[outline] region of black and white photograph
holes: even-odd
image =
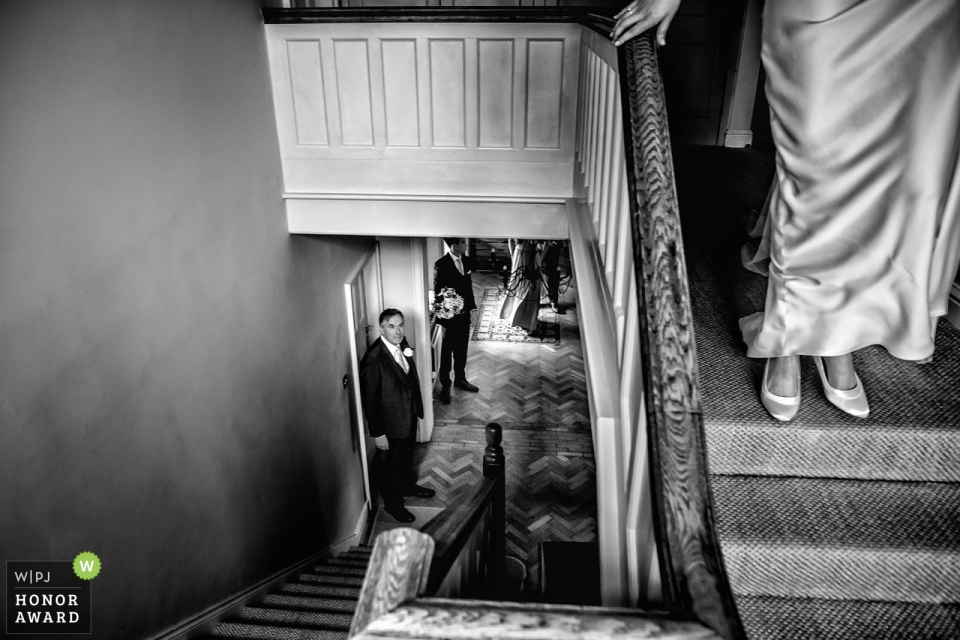
[[[2,637],[59,640],[371,640],[377,639],[959,640],[960,615],[960,1],[937,0],[0,0],[0,544]]]

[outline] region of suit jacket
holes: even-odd
[[[451,254],[447,253],[435,262],[434,269],[434,294],[438,294],[442,288],[452,288],[464,299],[464,307],[460,314],[449,319],[436,319],[442,325],[447,325],[457,321],[469,323],[470,311],[477,308],[473,293],[471,273],[473,269],[473,261],[468,255],[460,256],[465,270],[462,276],[458,270]]]
[[[409,366],[409,373],[405,374],[381,338],[378,338],[370,347],[362,359],[359,366],[361,395],[363,410],[367,420],[370,437],[386,436],[396,439],[408,438],[415,427],[415,418],[422,418],[424,414],[419,380],[413,358],[406,358]],[[400,345],[401,351],[409,346],[405,338]]]

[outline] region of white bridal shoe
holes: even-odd
[[[797,414],[800,404],[800,378],[799,367],[796,375],[797,381],[797,395],[792,397],[784,397],[773,394],[768,390],[767,382],[770,359],[768,358],[765,365],[761,385],[761,399],[762,403],[769,413],[776,419],[780,421],[789,421]]]
[[[867,418],[870,411],[864,387],[858,375],[855,372],[856,386],[851,390],[839,390],[830,386],[822,357],[814,355],[814,359],[822,383],[824,394],[831,403],[844,412],[858,418]]]

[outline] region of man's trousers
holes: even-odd
[[[451,383],[450,376],[452,359],[454,377],[454,381],[466,381],[465,370],[468,346],[470,338],[470,323],[469,312],[453,318],[449,323],[445,324],[445,331],[441,349],[441,362],[438,376],[442,387],[449,387]]]
[[[380,487],[380,492],[386,508],[404,507],[404,493],[409,491],[417,482],[417,474],[413,466],[413,456],[417,427],[416,417],[414,418],[409,437],[400,439],[396,439],[388,437],[389,449],[383,452],[383,463],[381,468]]]

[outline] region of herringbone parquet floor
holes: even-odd
[[[471,341],[467,370],[468,378],[481,389],[479,393],[468,393],[454,389],[451,405],[435,403],[436,417],[432,441],[418,446],[417,456],[422,484],[437,490],[437,497],[424,504],[447,507],[463,492],[480,481],[485,424],[496,421],[504,427],[504,447],[507,469],[507,554],[519,558],[528,568],[521,599],[539,599],[539,543],[549,540],[586,542],[596,540],[596,495],[595,468],[574,291],[571,287],[562,297],[562,340],[560,345],[522,344]],[[476,273],[473,281],[478,295],[483,286],[496,286],[494,277]]]

